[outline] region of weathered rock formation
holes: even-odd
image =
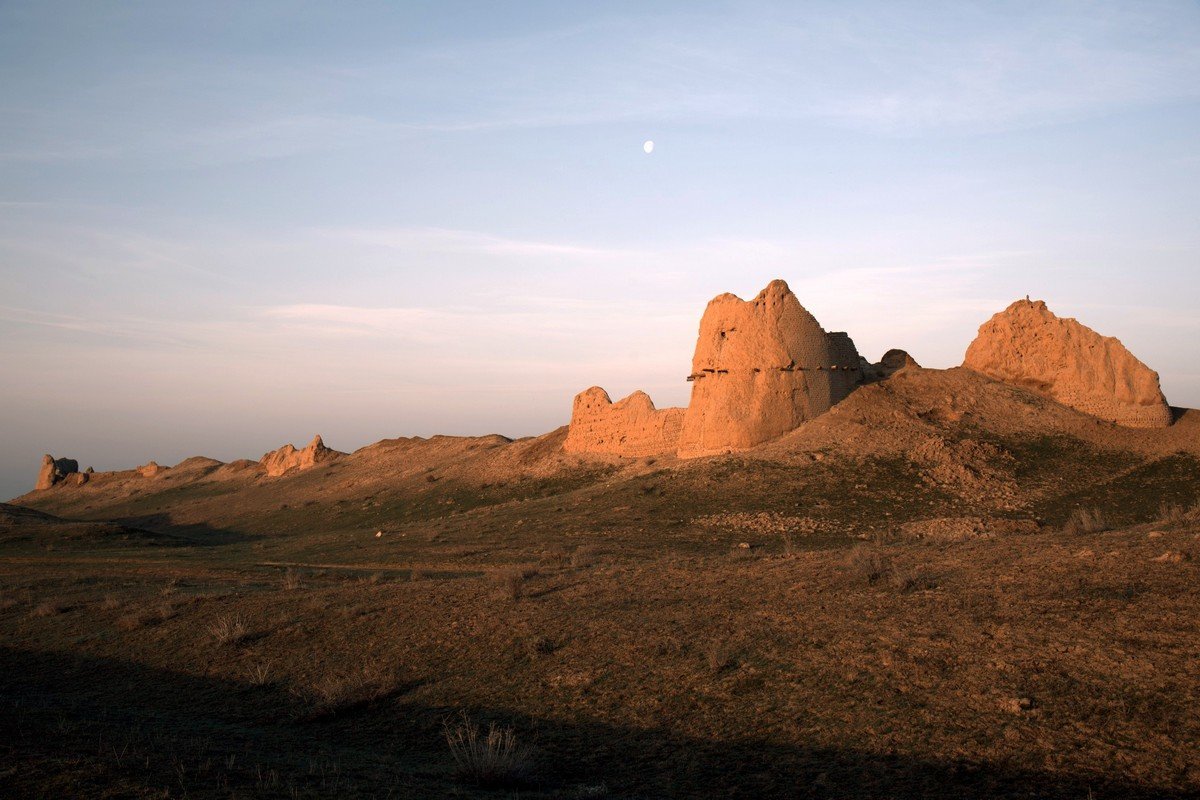
[[[64,458],[56,459],[47,453],[43,458],[34,490],[45,490],[62,481],[69,475],[78,473],[78,464],[77,460]]]
[[[592,387],[575,396],[569,431],[563,447],[566,452],[589,453],[604,453],[635,457],[658,455],[674,452],[678,443],[684,412],[682,408],[656,409],[650,397],[639,390],[614,404],[605,390],[599,387]]]
[[[331,460],[346,454],[326,447],[318,434],[304,449],[298,450],[290,443],[276,450],[266,453],[261,457],[260,462],[266,469],[267,475],[273,477],[280,476],[293,469],[304,470],[322,462]]]
[[[1026,299],[1014,303],[980,327],[978,335],[967,351],[963,366],[1005,382],[1032,389],[1063,404],[1105,420],[1129,427],[1165,427],[1171,424],[1172,414],[1160,388],[1158,375],[1135,357],[1115,338],[1102,336],[1073,319],[1056,317],[1042,301],[1030,301]]]
[[[744,301],[732,294],[722,294],[709,303],[702,318],[690,379],[694,382],[691,400],[684,418],[678,450],[679,457],[693,457],[745,449],[778,436],[827,411],[835,403],[844,398],[862,378],[861,362],[851,340],[844,334],[827,334],[799,302],[783,280],[774,280],[754,300]]]

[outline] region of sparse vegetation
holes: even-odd
[[[306,710],[300,716],[309,719],[332,717],[377,702],[390,696],[398,689],[397,672],[374,659],[362,664],[355,664],[344,670],[332,670],[325,672],[293,692],[304,702]]]
[[[514,566],[501,569],[493,574],[493,581],[504,597],[516,601],[525,595],[527,582],[538,574],[538,570],[534,567],[528,566]]]
[[[287,591],[294,591],[303,588],[303,580],[301,574],[296,570],[289,567],[284,573],[282,580],[282,588]]]
[[[1068,535],[1087,534],[1108,531],[1110,527],[1103,512],[1097,508],[1076,508],[1064,524],[1063,533]]]
[[[237,614],[220,617],[208,626],[208,631],[212,638],[220,645],[235,645],[245,640],[249,632],[244,619]]]
[[[572,552],[570,559],[570,565],[574,568],[584,568],[589,567],[596,563],[600,555],[600,551],[597,547],[589,545],[581,545]]]
[[[108,611],[115,610],[121,607],[121,601],[115,594],[106,594],[103,599],[100,605],[101,608]]]
[[[54,599],[41,602],[35,606],[32,612],[33,616],[38,617],[46,617],[55,616],[63,613],[70,607],[64,601]]]
[[[734,662],[734,649],[731,643],[725,638],[719,638],[710,643],[705,653],[707,665],[711,673],[717,674],[731,667]]]
[[[478,786],[488,788],[500,788],[518,786],[529,778],[532,766],[532,748],[519,742],[516,732],[510,727],[502,727],[492,722],[485,733],[478,724],[471,721],[464,711],[453,725],[449,720],[443,721],[443,734],[462,778]]]
[[[893,569],[890,557],[881,551],[876,545],[860,544],[851,549],[844,560],[850,574],[857,579],[866,581],[870,585],[875,585],[889,576]]]

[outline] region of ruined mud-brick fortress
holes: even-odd
[[[902,368],[920,368],[904,351],[892,350],[874,365],[860,356],[851,338],[845,332],[826,332],[781,280],[774,280],[751,301],[725,293],[711,300],[702,317],[691,371],[692,393],[688,408],[656,409],[650,397],[640,390],[614,404],[602,387],[592,387],[576,396],[564,450],[576,453],[601,453],[635,457],[673,454],[686,458],[740,451],[775,438],[826,412],[865,382],[885,379]],[[968,350],[964,366],[1001,381],[1032,389],[1065,405],[1116,424],[1137,427],[1166,427],[1172,418],[1156,374],[1136,358],[1115,338],[1103,337],[1074,320],[1057,318],[1043,303],[1024,300],[1013,304],[984,324]]]

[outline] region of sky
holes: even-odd
[[[601,384],[615,399],[641,387],[661,406],[687,404],[690,360],[704,303],[726,290],[747,298],[782,277],[827,330],[847,330],[869,360],[900,346],[925,366],[954,367],[986,318],[1027,294],[1123,343],[1158,372],[1171,404],[1200,407],[1200,10],[1196,2],[813,2],[677,3],[445,2],[0,2],[0,498],[32,489],[43,452],[107,470],[201,454],[229,461],[313,437],[344,451],[397,435],[541,434],[567,422],[574,393]]]

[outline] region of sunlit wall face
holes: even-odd
[[[1028,294],[1124,343],[1159,372],[1171,403],[1200,406],[1200,47],[1200,9],[1194,4],[756,4],[752,6],[624,4],[381,4],[373,6],[182,3],[128,7],[30,2],[0,5],[0,496],[30,489],[44,451],[107,469],[202,454],[231,460],[321,433],[331,446],[349,450],[386,436],[436,433],[536,435],[566,422],[573,393],[599,383],[615,397],[643,387],[660,406],[686,403],[689,360],[703,304],[723,290],[748,296],[782,276],[827,329],[848,331],[868,358],[902,346],[928,366],[953,366],[989,314]]]

